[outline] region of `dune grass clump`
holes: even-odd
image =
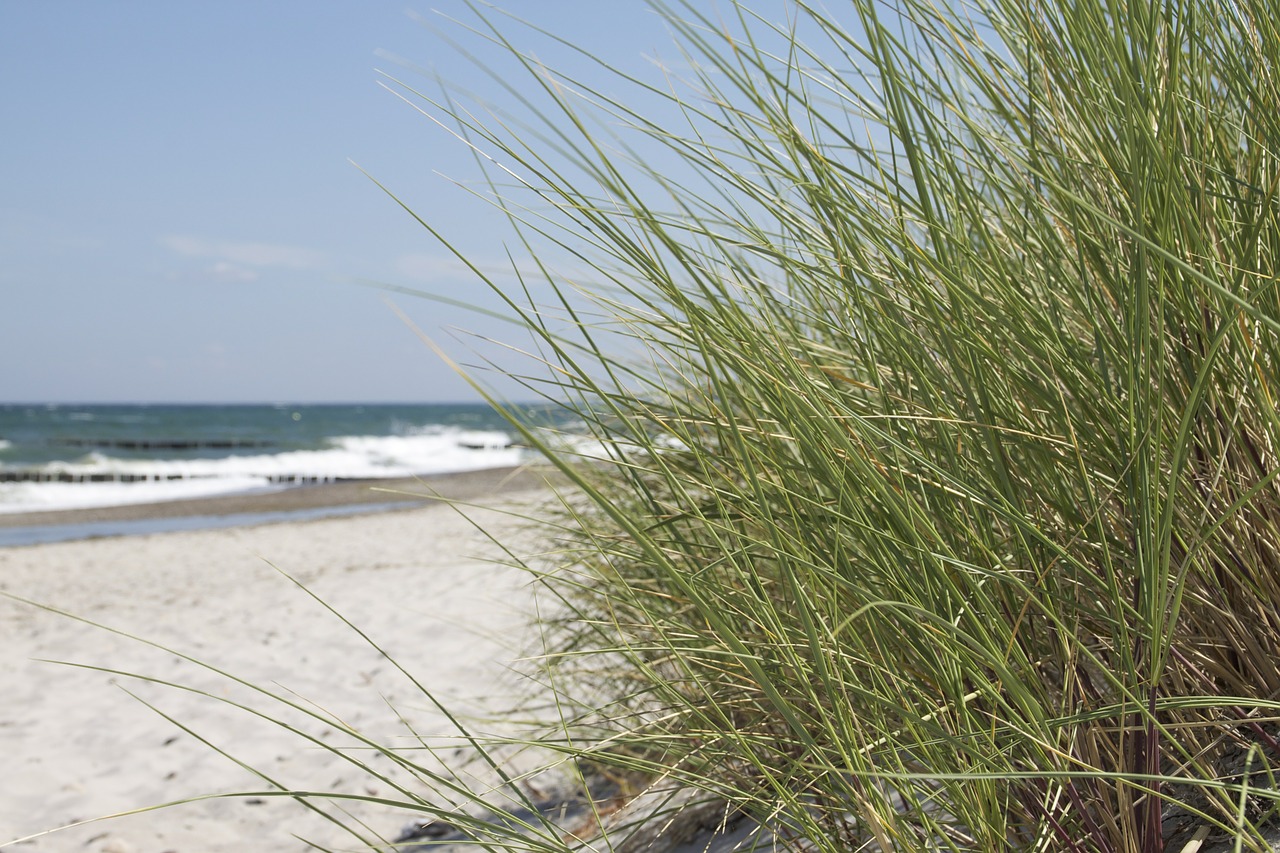
[[[1260,0],[975,0],[960,2],[785,4],[723,3],[716,18],[697,2],[665,13],[683,51],[666,89],[614,71],[606,58],[576,79],[544,68],[494,28],[474,32],[524,63],[540,125],[518,127],[496,114],[408,90],[484,156],[496,197],[556,294],[550,306],[507,296],[550,371],[525,379],[532,391],[578,412],[601,447],[588,462],[563,449],[546,448],[578,493],[559,520],[563,569],[546,579],[568,607],[553,629],[552,671],[575,718],[572,751],[717,793],[809,850],[967,850],[1157,851],[1178,837],[1226,836],[1255,851],[1276,811],[1277,720],[1280,716],[1280,417],[1280,290],[1280,104],[1276,8]]]

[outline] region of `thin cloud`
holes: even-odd
[[[256,275],[253,270],[265,268],[308,270],[319,269],[328,265],[325,253],[303,247],[281,244],[213,240],[183,235],[171,235],[163,238],[161,242],[168,249],[183,256],[199,258],[215,258],[214,271],[221,267],[228,273],[239,271]]]
[[[241,266],[225,261],[219,261],[209,266],[208,271],[211,277],[220,281],[235,282],[251,282],[260,278],[260,274],[256,270]]]

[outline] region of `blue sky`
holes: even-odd
[[[397,57],[483,93],[494,89],[449,47],[439,33],[466,34],[435,11],[472,20],[463,3],[446,0],[352,0],[344,1],[0,0],[0,342],[0,402],[363,401],[473,399],[473,392],[433,356],[364,280],[424,289],[485,306],[492,299],[349,160],[359,164],[483,263],[498,263],[504,252],[493,215],[444,177],[474,178],[475,168],[463,147],[379,84],[379,68],[430,88],[431,80],[400,68]],[[666,28],[641,0],[513,0],[502,5],[633,71],[644,71],[651,55],[671,50]],[[394,298],[426,332],[448,342],[450,327],[506,335],[477,316],[416,299]],[[501,67],[501,54],[472,44]],[[554,45],[539,46],[557,63]]]

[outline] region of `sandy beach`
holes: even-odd
[[[217,700],[244,702],[282,715],[322,743],[342,745],[348,738],[335,726],[286,708],[178,656],[188,655],[340,720],[384,743],[411,748],[421,739],[452,751],[457,735],[427,697],[368,644],[280,573],[285,571],[360,627],[449,708],[480,716],[528,707],[533,687],[509,666],[531,646],[527,625],[534,599],[525,574],[493,562],[500,553],[472,523],[528,539],[505,509],[524,507],[546,495],[536,475],[497,471],[393,485],[396,491],[443,495],[500,509],[468,510],[471,521],[449,506],[419,498],[411,508],[325,519],[0,548],[0,591],[50,605],[167,647],[164,651],[58,614],[0,597],[0,844],[5,850],[176,853],[309,849],[299,837],[337,849],[360,849],[353,837],[285,798],[214,799],[92,823],[6,846],[11,840],[90,818],[216,793],[268,789],[269,784],[202,742],[203,737],[287,787],[395,798],[401,773],[390,773],[389,781],[360,775],[339,756]],[[228,514],[390,499],[357,483],[253,496],[37,517],[5,517],[3,524],[67,524],[95,516],[144,519],[149,513]],[[355,803],[347,809],[366,824],[365,837],[390,840],[412,816],[383,805]],[[45,658],[126,671],[186,684],[204,695],[41,660]]]

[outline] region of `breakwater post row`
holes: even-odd
[[[260,440],[224,439],[114,439],[76,438],[49,438],[46,443],[49,446],[87,448],[138,450],[225,450],[269,448],[275,446],[273,442]]]
[[[77,473],[62,471],[21,470],[0,471],[0,483],[68,483],[73,484],[96,483],[131,483],[160,482],[205,479],[215,479],[217,475],[197,475],[178,473],[139,473],[105,472]],[[257,477],[271,484],[323,484],[355,481],[360,478],[314,475],[292,474],[273,474]]]

